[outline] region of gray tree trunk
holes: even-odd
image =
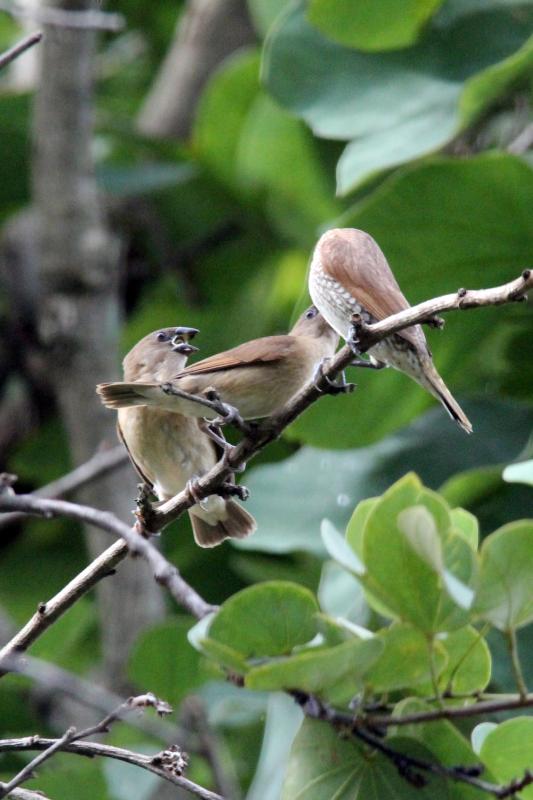
[[[37,249],[42,293],[39,312],[39,334],[48,351],[50,376],[68,436],[75,465],[91,456],[102,440],[115,440],[115,418],[100,403],[95,393],[95,383],[117,377],[120,312],[118,285],[120,245],[105,223],[93,171],[92,154],[92,86],[96,35],[91,31],[47,27],[42,45],[41,81],[36,99],[33,130],[34,140],[33,183],[37,222]],[[123,664],[138,632],[163,614],[163,598],[146,564],[129,559],[119,567],[117,575],[101,583],[97,590],[106,684],[119,692],[123,687]],[[135,495],[135,480],[132,470],[125,467],[79,493],[80,501],[113,511],[129,522]],[[92,558],[111,543],[104,533],[88,530],[87,547]],[[87,10],[93,7],[91,0],[60,0],[54,4],[61,9]]]

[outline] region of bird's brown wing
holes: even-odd
[[[204,374],[243,367],[252,367],[267,364],[275,364],[291,352],[296,344],[295,337],[288,335],[265,337],[247,342],[229,350],[202,360],[188,367],[177,374],[176,378],[192,375]]]
[[[119,423],[117,420],[116,428],[118,437],[124,446],[128,454],[131,463],[141,480],[153,491],[153,483],[143,472],[133,457],[128,447],[124,436]]]
[[[334,232],[336,235],[327,238],[322,247],[321,254],[322,265],[325,272],[350,292],[360,305],[379,321],[410,307],[397,282],[382,251],[370,235],[355,229],[341,229]],[[425,343],[425,338],[420,326],[414,326],[403,330],[398,334],[415,346]]]

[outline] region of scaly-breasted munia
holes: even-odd
[[[156,382],[114,383],[100,385],[97,389],[105,406],[119,409],[137,406],[153,406],[197,417],[213,417],[217,414],[204,406],[169,393],[169,386],[199,396],[210,390],[215,390],[221,401],[237,409],[243,419],[257,419],[271,415],[288,403],[297,392],[312,380],[321,362],[334,354],[338,341],[338,336],[313,305],[299,319],[289,334],[265,337],[247,342],[229,350],[207,358]]]
[[[200,429],[198,420],[157,408],[145,406],[119,408],[117,428],[119,436],[125,445],[136,471],[162,502],[179,493],[191,480],[202,475],[215,465],[219,457],[215,443]],[[184,328],[166,328],[147,335],[133,347],[123,360],[124,377],[125,381],[168,381],[185,367],[188,354],[197,349],[186,341],[196,333],[196,329]],[[211,495],[189,509],[189,514],[196,542],[203,547],[215,546],[227,538],[244,538],[256,529],[255,519],[234,500]]]
[[[359,314],[365,323],[376,322],[410,307],[397,282],[381,249],[370,235],[360,230],[348,228],[330,230],[321,236],[314,250],[309,273],[309,290],[313,301],[327,321],[345,340],[350,341],[353,314]],[[368,353],[374,366],[391,366],[407,374],[438,399],[455,421],[468,433],[472,432],[471,423],[451,394],[436,369],[421,326],[414,325],[388,337],[369,349]]]

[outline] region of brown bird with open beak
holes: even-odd
[[[141,478],[153,491],[161,501],[171,498],[180,492],[190,480],[202,475],[215,465],[220,455],[213,441],[200,429],[198,420],[160,409],[145,406],[119,409],[117,427],[119,436],[127,448],[132,463]],[[187,341],[196,334],[197,329],[178,327],[159,330],[144,337],[126,356],[123,361],[124,377],[126,381],[167,381],[184,368],[189,354],[198,349]],[[244,538],[256,529],[255,519],[235,501],[214,495],[189,508],[189,514],[196,542],[202,547],[213,547],[227,538]]]
[[[166,378],[145,382],[103,384],[96,388],[106,406],[120,409],[138,406],[153,406],[191,416],[214,418],[216,413],[197,403],[169,393],[173,387],[191,394],[200,395],[214,389],[223,402],[237,409],[244,419],[256,419],[269,416],[282,407],[304,386],[312,380],[320,363],[334,354],[338,341],[338,335],[312,305],[299,319],[288,335],[269,336],[254,340],[196,363]]]
[[[366,323],[376,322],[410,307],[395,278],[381,249],[370,235],[360,230],[349,228],[328,230],[319,240],[313,254],[309,276],[309,290],[314,303],[331,326],[350,344],[352,333],[352,314],[359,314]],[[449,391],[436,369],[421,326],[416,324],[380,342],[368,351],[371,361],[359,363],[377,368],[391,366],[412,378],[439,400],[454,420],[468,433],[472,433],[472,425]]]

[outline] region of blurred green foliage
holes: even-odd
[[[153,141],[137,133],[134,119],[170,43],[183,3],[120,1],[109,5],[127,17],[127,32],[100,41],[101,76],[97,84],[95,148],[98,179],[125,242],[123,353],[151,329],[174,324],[197,325],[202,357],[256,336],[287,330],[296,310],[308,302],[305,281],[309,253],[320,232],[334,225],[361,227],[376,237],[411,303],[465,286],[482,287],[510,280],[533,261],[531,157],[507,152],[531,95],[531,2],[508,0],[358,0],[247,0],[260,42],[229,57],[213,74],[201,97],[189,142]],[[207,600],[227,603],[197,653],[186,638],[193,623],[169,603],[168,618],[142,636],[132,652],[127,675],[137,691],[154,690],[177,706],[191,692],[199,694],[222,744],[223,762],[237,777],[248,800],[290,800],[304,790],[308,799],[328,800],[349,780],[364,788],[353,798],[412,797],[412,790],[382,757],[367,760],[358,746],[338,738],[329,727],[307,720],[299,730],[300,712],[281,695],[238,689],[224,682],[220,664],[243,669],[254,688],[283,688],[289,678],[344,704],[365,685],[392,693],[399,715],[423,709],[432,690],[425,634],[438,633],[432,647],[439,688],[463,692],[515,689],[504,639],[496,630],[482,636],[483,618],[500,628],[530,621],[530,605],[521,602],[509,612],[508,578],[521,599],[531,597],[531,527],[515,527],[513,521],[532,514],[531,449],[533,378],[531,307],[520,305],[448,315],[446,329],[429,335],[439,370],[472,419],[475,432],[468,440],[418,386],[394,371],[352,374],[359,388],[352,396],[325,399],[309,410],[245,477],[260,530],[249,540],[205,553],[194,546],[186,517],[164,534],[165,551]],[[65,522],[31,521],[5,541],[0,564],[0,601],[19,625],[87,562],[78,531]],[[482,759],[494,780],[509,780],[525,768],[523,742],[531,749],[530,718],[471,733],[450,723],[404,728],[390,743],[417,755],[465,765]],[[155,789],[126,767],[79,763],[63,755],[41,771],[33,786],[55,798],[80,797],[143,800]],[[29,201],[31,97],[13,91],[0,84],[0,132],[5,151],[0,184],[1,222]],[[95,671],[100,658],[94,599],[86,597],[42,637],[33,652],[84,675]],[[43,484],[70,468],[60,421],[51,418],[11,452],[7,466],[28,486]],[[407,508],[422,505],[435,521],[422,548],[413,516],[405,518],[415,533],[382,525],[372,503],[359,505],[344,541],[341,536],[357,503],[379,496],[412,469],[441,497],[412,486]],[[39,727],[30,710],[27,683],[10,677],[0,691],[4,733],[31,733]],[[475,793],[436,782],[417,794],[461,799]],[[359,581],[345,568],[346,546],[368,569],[368,580]],[[7,16],[0,19],[0,42],[6,47],[21,33]],[[196,757],[189,775],[214,785],[205,761]],[[144,748],[127,729],[116,728],[112,741]],[[478,559],[474,517],[454,513],[459,505],[476,515],[484,539]],[[518,632],[521,653],[533,647],[530,624]],[[491,553],[502,545],[504,570],[495,575]],[[13,755],[1,767],[3,778],[24,762]],[[481,586],[472,611],[459,605],[477,586]],[[291,623],[279,638],[274,607]],[[304,647],[315,631],[324,638],[319,648]],[[354,623],[376,634],[365,641],[354,632]],[[329,520],[330,535],[320,536],[323,519]],[[255,652],[267,661],[248,663]],[[525,536],[518,549],[510,537]],[[499,756],[513,746],[513,759]],[[240,641],[255,633],[261,641]]]

